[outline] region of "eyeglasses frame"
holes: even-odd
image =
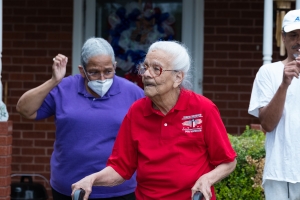
[[[137,71],[138,69],[138,74],[141,76],[143,76],[147,70],[149,70],[150,67],[152,67],[154,70],[154,68],[155,67],[151,66],[147,66],[142,63],[142,64],[139,65]],[[159,75],[155,75],[157,74],[153,75],[150,71],[148,72],[154,77],[158,77],[165,71],[171,71],[178,72],[178,70],[173,70],[161,69],[163,68],[159,66],[160,70],[160,71]],[[144,68],[142,69],[144,69],[144,72],[142,73],[140,73],[140,69]]]

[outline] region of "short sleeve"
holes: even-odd
[[[128,114],[127,114],[124,119],[121,126],[119,131],[113,148],[112,153],[108,160],[107,165],[111,167],[117,172],[125,179],[127,180],[131,178],[131,177],[134,173],[137,167],[137,150],[131,135],[131,121],[128,116]]]
[[[43,102],[41,106],[37,111],[37,115],[35,120],[39,120],[47,118],[55,114],[55,101],[53,97],[54,94],[56,90],[56,88],[54,88],[46,97]]]
[[[266,66],[262,66],[264,67],[261,67],[257,74],[253,84],[253,86],[251,94],[250,102],[248,110],[248,113],[256,117],[258,117],[259,113],[259,108],[266,106],[271,100],[273,97],[275,93],[271,80],[271,76],[268,72],[268,68]]]
[[[216,106],[214,105],[208,114],[205,120],[206,120],[205,131],[204,129],[205,137],[205,141],[207,145],[209,157],[209,160],[212,165],[217,166],[223,163],[225,163],[232,162],[236,157],[236,153],[233,148],[231,144],[226,130],[221,118],[218,110]]]

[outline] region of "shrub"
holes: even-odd
[[[219,183],[215,184],[215,188],[217,199],[222,200],[229,200],[233,199],[238,200],[264,200],[264,194],[263,189],[261,186],[262,176],[264,164],[265,152],[264,146],[265,138],[265,134],[259,130],[249,129],[249,126],[246,126],[246,129],[243,134],[239,136],[235,136],[228,134],[231,143],[237,154],[237,164],[236,168],[228,177],[224,179]]]

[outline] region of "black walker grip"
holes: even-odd
[[[202,200],[203,196],[203,195],[200,191],[196,191],[198,192],[194,193],[193,200]]]
[[[85,194],[85,190],[81,189],[77,189],[74,193],[74,195],[73,200],[83,200]]]

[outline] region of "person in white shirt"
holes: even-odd
[[[248,113],[259,118],[262,127],[266,132],[266,141],[265,145],[266,153],[266,157],[263,176],[263,184],[266,200],[300,200],[300,81],[299,77],[300,69],[300,10],[292,10],[285,15],[282,24],[282,39],[287,52],[287,58],[282,61],[263,65],[259,70],[256,75],[253,85]]]

